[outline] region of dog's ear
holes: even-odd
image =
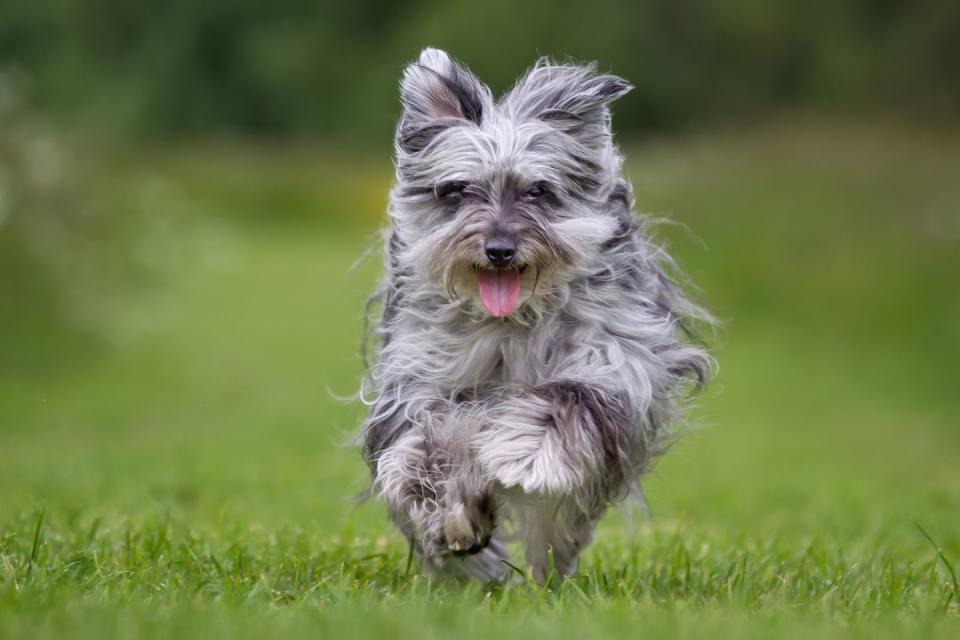
[[[465,68],[451,59],[447,53],[436,49],[428,48],[422,51],[417,62],[408,65],[404,71],[400,87],[403,111],[397,133],[397,145],[406,152],[415,152],[422,149],[442,130],[448,127],[469,123],[480,124],[484,116],[484,112],[493,105],[489,89]]]
[[[609,104],[629,92],[633,87],[629,82],[615,75],[597,74],[595,65],[558,65],[547,59],[542,59],[520,79],[503,101],[504,108],[517,119],[529,119],[534,118],[549,122],[558,128],[572,134],[609,133],[610,123]]]

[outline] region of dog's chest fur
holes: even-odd
[[[522,326],[511,322],[493,321],[478,323],[466,319],[452,326],[433,327],[433,332],[439,347],[448,357],[446,366],[441,369],[443,387],[453,390],[463,390],[507,383],[519,383],[535,386],[554,376],[557,362],[561,361],[569,346],[569,332],[561,331],[561,322],[556,318],[544,319],[534,327]]]

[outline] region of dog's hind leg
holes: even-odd
[[[536,580],[542,584],[554,576],[561,579],[577,573],[580,552],[592,542],[596,523],[603,514],[604,508],[599,508],[593,513],[586,513],[569,497],[553,499],[540,496],[527,496],[521,498],[513,509],[515,520],[523,539],[526,564],[531,569]]]

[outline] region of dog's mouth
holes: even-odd
[[[524,264],[515,267],[492,269],[475,265],[481,302],[488,313],[495,317],[507,317],[517,308],[520,289],[520,275],[526,271],[528,265]]]

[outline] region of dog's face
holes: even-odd
[[[397,183],[391,196],[391,216],[398,239],[398,258],[405,268],[413,270],[447,291],[451,298],[471,301],[477,310],[496,317],[510,316],[526,303],[555,292],[556,286],[580,273],[619,227],[610,202],[629,199],[627,184],[620,180],[621,159],[611,140],[609,103],[631,89],[622,78],[596,74],[592,66],[558,66],[541,60],[498,102],[484,84],[440,50],[428,49],[405,70],[401,86],[403,113],[396,133]]]

